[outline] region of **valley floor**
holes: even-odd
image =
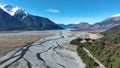
[[[77,32],[77,33],[65,30],[61,30],[56,31],[51,31],[41,32],[37,32],[37,34],[34,33],[36,32],[32,32],[18,33],[19,34],[12,33],[11,35],[9,34],[0,34],[0,36],[10,36],[8,35],[13,36],[22,36],[26,34],[30,34],[30,35],[32,38],[31,34],[40,35],[39,33],[42,33],[44,37],[45,34],[50,34],[50,36],[47,35],[48,37],[41,38],[40,40],[36,41],[35,42],[19,48],[17,49],[15,49],[9,52],[4,56],[0,58],[0,68],[8,68],[6,67],[13,68],[85,68],[85,64],[83,63],[81,58],[78,56],[77,52],[68,50],[67,48],[69,45],[70,41],[76,38],[80,37],[85,38],[83,37],[88,37],[88,33],[86,32]]]

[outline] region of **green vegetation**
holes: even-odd
[[[116,26],[106,31],[101,33],[102,34],[105,36],[101,39],[102,41],[103,42],[107,44],[111,44],[111,45],[115,44],[119,44],[120,42],[120,25],[118,26]]]
[[[70,42],[70,44],[79,45],[80,43],[80,41],[84,40],[80,38],[76,39],[75,39]]]
[[[76,45],[79,45],[86,48],[93,54],[93,56],[97,58],[100,62],[104,64],[106,68],[120,68],[120,26],[116,26],[116,27],[110,29],[102,33],[104,36],[103,38],[96,40],[95,40],[91,42],[80,43],[80,42],[81,41],[77,40],[72,41],[71,45],[72,43],[75,44],[76,42]],[[77,50],[78,53],[83,60],[86,64],[87,65],[86,68],[94,68],[95,64],[94,66],[95,62],[93,61],[91,61],[89,57],[86,57],[86,55],[84,51],[83,52],[82,48],[79,47]],[[79,44],[78,43],[79,41]],[[89,67],[90,66],[92,67]]]
[[[120,48],[112,46],[107,46],[97,45],[100,43],[98,42],[90,44],[87,42],[83,44],[82,45],[90,51],[94,56],[95,57],[99,60],[102,62],[100,63],[102,63],[108,68],[119,68],[120,66]]]
[[[86,65],[86,68],[95,68],[95,66],[98,66],[96,62],[93,62],[95,61],[88,56],[87,55],[85,51],[83,50],[82,46],[83,45],[79,42],[83,40],[80,38],[77,39],[75,39],[70,42],[70,44],[73,44],[78,46],[77,50],[78,54]]]

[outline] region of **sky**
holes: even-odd
[[[93,24],[97,22],[100,22],[108,17],[113,15],[120,14],[120,0],[0,0],[0,4],[9,4],[11,5],[20,7],[24,9],[30,13],[34,15],[36,15],[49,18],[50,19],[54,22],[58,24],[62,23],[63,24],[71,24],[83,22],[87,22],[91,24]]]

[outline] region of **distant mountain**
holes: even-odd
[[[107,18],[101,22],[97,23],[93,25],[95,28],[95,29],[100,30],[105,30],[111,28],[115,26],[120,25],[120,14],[116,15],[114,15],[110,17]]]
[[[107,18],[101,22],[98,22],[92,25],[88,24],[89,23],[84,22],[77,24],[70,28],[73,28],[77,30],[106,30],[115,26],[120,25],[120,14],[116,14],[118,15],[114,15],[112,16]]]
[[[69,28],[74,26],[76,24],[66,24],[68,25],[62,24],[57,24],[63,28]]]
[[[51,30],[64,29],[47,18],[38,16],[33,16],[35,15],[30,14],[26,11],[23,9],[18,7],[14,7],[10,5],[4,4],[6,5],[0,5],[0,7],[3,11],[4,12],[9,13],[7,14],[13,18],[7,21],[12,21],[10,20],[14,21],[12,20],[16,21],[16,20],[20,22],[24,25],[25,28],[21,28],[21,29],[34,30]],[[8,22],[5,23],[10,24]],[[18,29],[14,28],[15,29],[17,30]],[[5,18],[4,16],[3,18]],[[17,22],[16,23],[17,25]],[[7,25],[6,26],[7,28]]]
[[[70,28],[83,31],[86,30],[84,31],[88,30],[92,30],[92,28],[93,26],[88,23],[84,22],[82,22],[80,23],[75,25]]]

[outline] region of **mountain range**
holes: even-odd
[[[79,30],[106,30],[110,28],[115,26],[120,25],[120,14],[114,15],[110,17],[107,18],[101,22],[98,22],[92,25],[86,22],[82,22],[78,24],[70,24],[66,25],[62,24],[55,24],[54,22],[47,18],[39,16],[36,16],[31,14],[25,10],[21,8],[12,6],[11,5],[3,4],[5,5],[0,5],[0,30],[56,30],[66,28],[74,29]]]
[[[33,15],[21,8],[12,6],[11,5],[3,4],[5,5],[0,5],[0,30],[53,30],[64,29],[47,18]]]
[[[70,26],[71,27],[67,27],[67,28],[79,30],[83,30],[81,31],[88,30],[86,31],[91,30],[106,30],[115,26],[120,25],[120,14],[116,14],[118,15],[114,15],[112,16],[107,18],[101,22],[98,22],[92,25],[86,22],[82,22],[77,24],[72,24],[72,27]],[[63,28],[64,28],[64,27],[63,26]]]

